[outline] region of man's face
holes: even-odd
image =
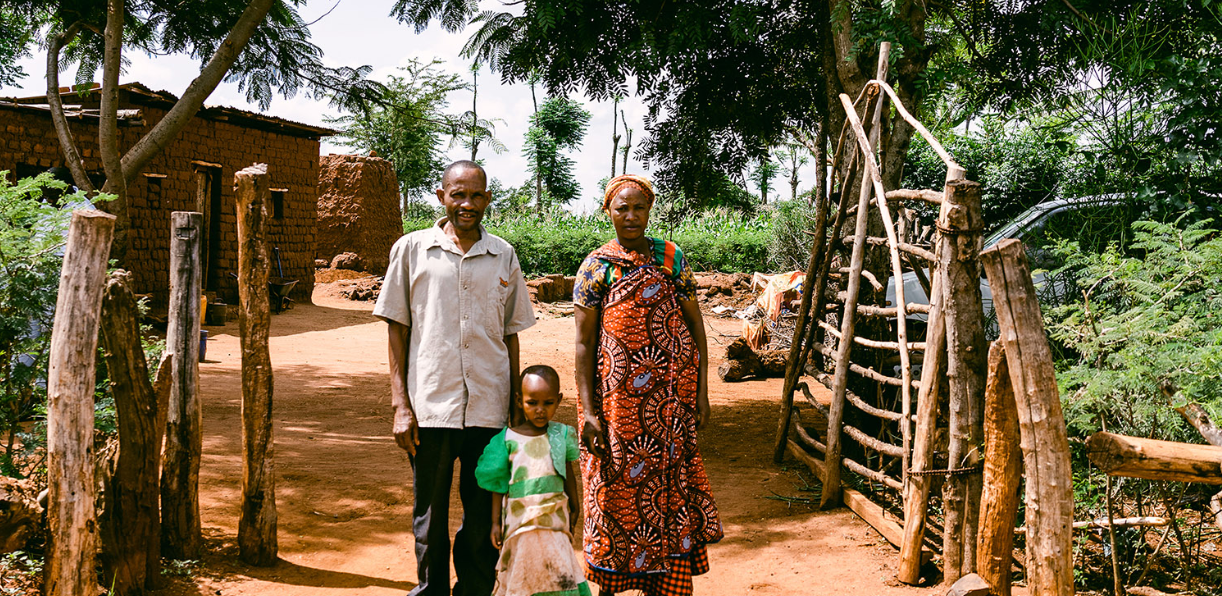
[[[439,201],[445,209],[449,221],[459,232],[470,232],[478,229],[484,213],[492,198],[486,189],[486,181],[484,173],[478,169],[469,167],[454,170],[443,181],[443,188],[436,191]]]

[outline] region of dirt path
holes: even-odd
[[[240,594],[403,594],[414,586],[415,574],[410,527],[411,473],[406,454],[395,446],[391,437],[384,325],[369,315],[372,303],[355,303],[326,297],[319,292],[316,305],[303,305],[273,319],[271,350],[275,371],[275,424],[280,563],[271,569],[249,568],[237,562],[235,541],[240,494],[240,367],[236,324],[210,328],[206,363],[201,365],[204,425],[204,454],[201,472],[202,518],[209,551],[193,574],[197,588],[182,579],[167,593]],[[770,460],[780,380],[724,384],[715,377],[709,391],[714,411],[711,429],[702,436],[701,446],[726,528],[726,540],[710,547],[712,572],[695,580],[698,595],[788,594],[847,594],[874,595],[933,593],[898,585],[893,578],[897,554],[879,535],[845,509],[820,513],[807,506],[766,498],[772,495],[811,496],[798,490],[808,476],[799,466],[777,467]],[[549,363],[561,370],[566,397],[559,420],[574,424],[576,392],[572,380],[573,318],[548,318],[522,334],[522,364]],[[720,361],[723,345],[737,334],[737,321],[710,320],[714,368]]]

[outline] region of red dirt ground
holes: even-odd
[[[392,443],[384,325],[369,314],[373,304],[334,299],[322,284],[315,296],[316,305],[301,305],[272,319],[271,353],[275,371],[275,456],[280,562],[272,568],[250,568],[237,561],[236,542],[241,467],[240,366],[236,323],[208,329],[207,362],[201,365],[204,435],[200,493],[207,555],[190,573],[195,583],[179,578],[163,594],[285,595],[326,594],[403,594],[414,586],[415,569],[410,528],[411,472],[406,455]],[[820,513],[807,505],[768,498],[777,495],[803,498],[815,495],[799,490],[811,475],[791,460],[779,467],[770,461],[780,379],[723,385],[713,373],[710,395],[714,411],[711,426],[701,437],[701,447],[726,529],[726,539],[710,548],[712,571],[695,579],[697,594],[721,596],[752,594],[854,595],[935,594],[934,590],[902,586],[893,579],[898,555],[876,532],[846,509]],[[574,424],[576,394],[572,379],[573,318],[547,318],[521,335],[522,364],[550,363],[562,371],[565,397],[558,419]],[[708,317],[713,370],[720,363],[724,345],[738,335],[739,321]],[[456,530],[460,507],[454,498],[452,530]]]

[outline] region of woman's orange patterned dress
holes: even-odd
[[[722,528],[697,443],[696,428],[699,354],[679,306],[676,280],[690,288],[684,298],[694,298],[694,283],[678,248],[672,243],[653,240],[655,259],[627,251],[614,240],[593,252],[583,265],[574,294],[577,303],[601,309],[596,394],[609,445],[608,455],[600,459],[583,448],[580,459],[585,487],[585,556],[590,569],[590,578],[611,593],[633,588],[661,594],[690,593],[691,576],[708,570],[706,545],[722,538]]]

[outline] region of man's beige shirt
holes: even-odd
[[[376,317],[410,326],[407,389],[419,426],[432,428],[501,427],[507,424],[510,390],[510,366],[505,337],[521,332],[536,323],[530,298],[514,247],[480,227],[481,237],[465,254],[441,229],[447,220],[443,218],[432,227],[402,236],[392,247],[389,267],[373,312]]]

